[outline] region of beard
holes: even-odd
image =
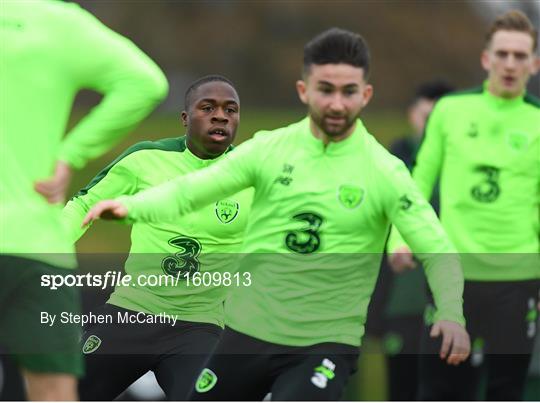
[[[314,109],[309,108],[309,113],[314,123],[329,137],[337,137],[341,136],[351,129],[354,125],[356,121],[359,116],[359,112],[355,114],[332,115],[330,114],[319,114],[313,110]],[[341,122],[333,122],[328,118],[338,118],[342,119]]]

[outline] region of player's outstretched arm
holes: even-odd
[[[137,190],[139,166],[140,161],[138,157],[140,154],[136,152],[137,145],[129,148],[111,163],[99,172],[90,182],[87,186],[79,191],[66,205],[62,211],[61,219],[65,230],[70,240],[74,243],[82,236],[89,227],[87,226],[81,227],[81,223],[88,212],[90,208],[102,200],[107,200],[124,195],[129,195],[134,194]]]
[[[257,172],[260,166],[260,158],[257,154],[258,147],[254,141],[250,140],[241,145],[211,166],[174,179],[130,196],[121,196],[114,201],[109,201],[105,204],[99,204],[89,212],[84,221],[85,225],[98,218],[126,218],[130,222],[175,222],[181,216],[223,199],[251,186],[256,186]]]

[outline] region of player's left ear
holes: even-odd
[[[369,84],[367,84],[364,88],[362,92],[363,98],[362,103],[362,107],[363,107],[367,106],[373,95],[373,86]]]
[[[181,117],[182,125],[185,127],[187,127],[189,123],[189,119],[188,115],[186,111],[182,111],[181,113]]]
[[[296,87],[298,95],[300,99],[304,104],[308,104],[307,93],[306,95],[307,89],[307,84],[306,82],[302,80],[298,80],[296,83]]]

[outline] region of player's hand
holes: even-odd
[[[456,365],[466,360],[470,353],[471,348],[469,335],[463,326],[455,322],[443,320],[439,320],[432,327],[430,335],[433,339],[442,335],[442,343],[440,351],[440,358],[449,364]]]
[[[125,218],[128,214],[128,210],[124,205],[117,201],[113,200],[104,200],[106,201],[101,201],[91,208],[87,214],[84,219],[81,228],[96,220],[100,218],[111,220],[117,220]]]
[[[54,175],[47,179],[35,182],[34,187],[35,191],[44,196],[49,204],[64,203],[66,198],[66,193],[71,179],[72,173],[71,167],[66,163],[59,160],[56,164]]]
[[[414,269],[417,267],[417,263],[414,261],[412,251],[406,246],[401,246],[393,251],[388,260],[391,268],[395,273],[401,273],[409,269]]]

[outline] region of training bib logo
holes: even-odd
[[[196,391],[199,393],[204,393],[210,391],[216,384],[218,379],[216,374],[211,370],[205,367],[201,373],[196,383]]]
[[[233,221],[237,216],[239,212],[239,203],[232,200],[221,200],[216,203],[215,208],[215,212],[217,217],[222,223],[227,224]]]
[[[82,350],[84,354],[89,354],[95,352],[100,346],[102,342],[100,338],[98,336],[92,335],[87,338],[87,339],[83,346]]]
[[[350,185],[341,185],[338,190],[338,198],[342,205],[348,209],[352,209],[356,208],[360,205],[364,198],[365,192],[362,188],[356,186]]]
[[[335,365],[330,359],[324,358],[322,364],[314,369],[314,373],[311,379],[312,383],[319,388],[323,389],[327,387],[327,383],[335,377]]]

